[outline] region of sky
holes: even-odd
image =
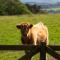
[[[20,0],[23,2],[34,2],[45,3],[51,3],[60,2],[60,0]]]

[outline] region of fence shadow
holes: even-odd
[[[20,50],[18,51],[23,50],[25,51],[25,55],[18,59],[19,60],[31,60],[32,56],[33,56],[37,53],[40,52],[40,60],[46,60],[46,51],[48,53],[55,58],[55,59],[60,60],[60,54],[59,54],[55,51],[60,51],[60,46],[54,46],[48,45],[47,47],[45,43],[41,43],[43,44],[35,46],[33,45],[0,45],[0,50],[4,51],[2,50],[6,51],[4,50],[17,50],[15,51]]]
[[[47,53],[48,53],[55,58],[55,59],[60,60],[60,54],[56,53],[54,49],[50,47],[46,47],[46,49]],[[57,48],[57,46],[53,46],[55,47],[56,50]],[[59,49],[58,48],[58,50],[59,50]]]

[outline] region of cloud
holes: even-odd
[[[20,0],[23,2],[40,2],[49,3],[60,2],[60,0]]]

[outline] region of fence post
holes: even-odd
[[[40,60],[46,60],[46,44],[42,42],[40,46]]]

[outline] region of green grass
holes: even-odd
[[[49,44],[52,45],[60,45],[60,14],[50,14],[42,15],[44,14],[40,15],[28,15],[14,16],[0,16],[0,45],[20,45],[21,43],[21,38],[20,40],[21,35],[19,30],[16,28],[16,24],[19,23],[24,22],[28,22],[34,24],[35,24],[41,21],[45,23],[45,25],[47,25],[49,32]],[[21,51],[0,51],[0,60],[18,60],[23,54],[24,56],[24,52],[23,51],[19,52]],[[37,56],[36,54],[34,59],[34,57],[31,59],[35,60],[39,60],[38,59],[39,54],[37,54]]]

